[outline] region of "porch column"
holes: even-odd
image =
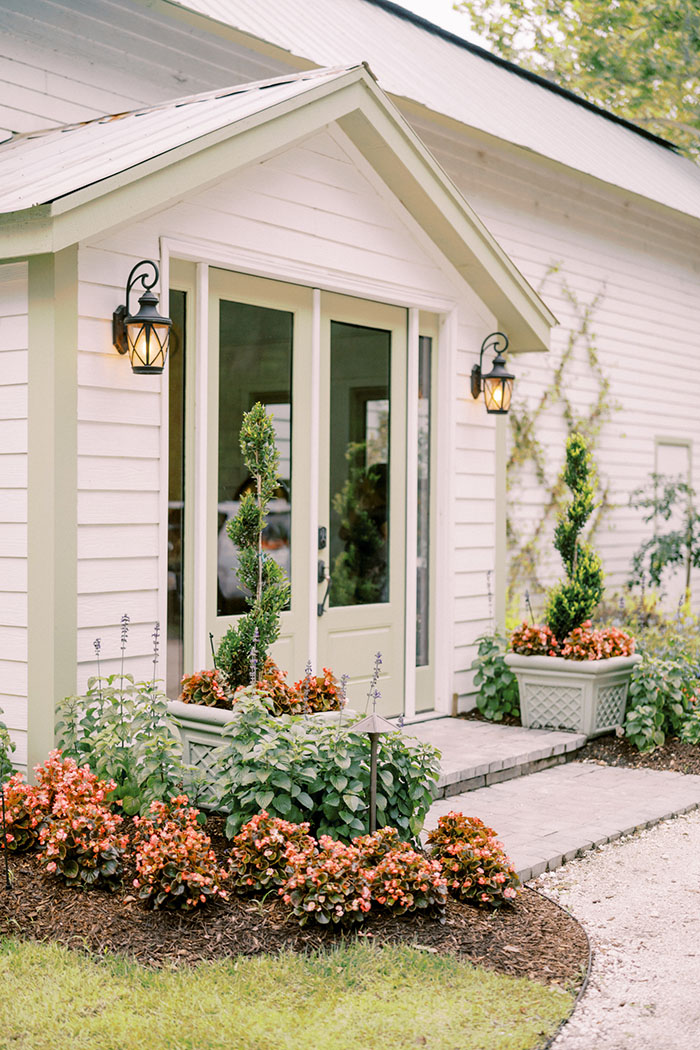
[[[41,255],[29,259],[28,450],[28,714],[28,769],[43,761],[54,744],[54,702],[76,691],[77,669],[77,347],[78,330],[78,246],[72,246],[52,255]]]

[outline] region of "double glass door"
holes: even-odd
[[[281,634],[272,654],[291,682],[300,679],[309,658],[316,672],[327,666],[338,676],[348,674],[350,706],[364,710],[377,652],[382,654],[377,709],[387,716],[403,712],[406,668],[422,663],[418,678],[429,695],[428,600],[419,601],[423,637],[407,662],[406,587],[406,460],[407,310],[376,303],[213,269],[209,281],[209,347],[206,410],[196,418],[207,430],[205,626],[216,642],[247,606],[237,575],[237,554],[226,529],[251,481],[240,450],[239,431],[243,414],[258,400],[272,413],[279,458],[279,486],[270,505],[263,546],[284,568],[291,580],[291,600],[281,619]],[[425,566],[418,550],[419,589],[425,591]],[[418,698],[418,706],[432,706],[431,700]],[[430,496],[423,492],[424,508]]]

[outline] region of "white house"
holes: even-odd
[[[224,526],[246,481],[236,439],[241,413],[258,398],[274,411],[284,480],[272,511],[269,545],[291,572],[292,598],[276,657],[296,677],[307,660],[351,673],[351,691],[360,692],[381,649],[386,711],[408,715],[468,705],[474,640],[505,608],[507,421],[470,396],[469,377],[485,336],[506,332],[520,425],[511,471],[516,549],[536,528],[563,454],[564,415],[601,416],[596,452],[610,505],[596,535],[613,587],[621,583],[643,530],[626,497],[655,467],[696,477],[692,449],[700,386],[694,343],[698,326],[700,172],[665,143],[378,0],[196,0],[95,0],[88,8],[74,0],[10,0],[0,13],[1,126],[0,163],[0,707],[30,765],[51,746],[55,698],[81,689],[95,669],[93,641],[101,637],[103,671],[118,668],[121,615],[132,619],[126,666],[138,676],[150,676],[153,623],[168,624],[168,646],[160,661],[172,690],[181,673],[209,665],[209,634],[219,638],[240,606]],[[175,321],[171,353],[163,376],[136,375],[112,345],[112,319],[133,267],[144,259],[158,265],[161,310]],[[327,597],[325,577],[351,542],[347,516],[358,485],[381,551],[374,564],[336,575]],[[544,476],[527,455],[522,409],[538,413],[535,434],[543,453]],[[144,291],[137,279],[129,305]]]

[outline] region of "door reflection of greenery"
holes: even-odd
[[[353,442],[348,445],[345,456],[348,461],[348,475],[341,489],[333,498],[333,508],[340,520],[337,535],[344,548],[333,559],[332,575],[331,604],[336,607],[386,601],[388,579],[387,536],[387,504],[388,482],[386,463],[367,463],[368,451],[366,442]]]

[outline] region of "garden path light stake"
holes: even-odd
[[[4,782],[0,787],[0,794],[2,801],[2,823],[3,843],[5,878],[5,887],[7,890],[11,889],[11,884],[9,872],[6,822]]]
[[[371,686],[370,691],[373,703],[373,710],[370,715],[350,727],[352,732],[359,732],[367,734],[370,740],[370,784],[369,827],[370,835],[376,831],[377,823],[376,817],[377,767],[379,740],[380,735],[397,732],[397,727],[376,713],[376,702],[381,694]],[[378,668],[381,661],[380,654],[377,654],[377,662],[375,666],[375,673],[378,678]],[[375,678],[372,685],[376,685]]]

